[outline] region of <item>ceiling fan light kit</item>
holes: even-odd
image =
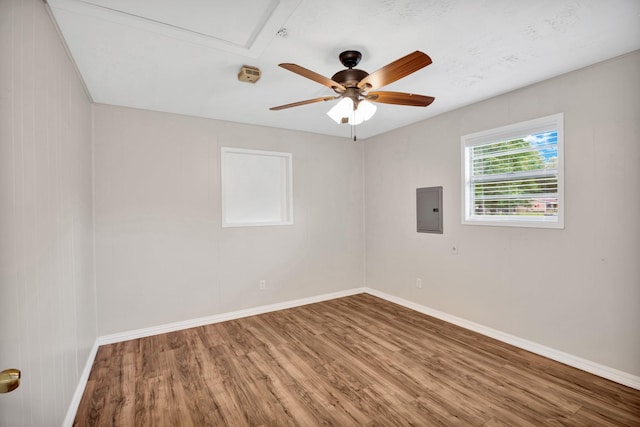
[[[375,114],[377,107],[373,104],[365,100],[360,100],[356,106],[352,99],[344,97],[332,109],[327,112],[327,115],[333,119],[336,123],[340,124],[347,123],[354,126],[370,119]]]
[[[338,95],[316,98],[270,108],[273,110],[279,110],[324,101],[342,99],[327,113],[337,124],[347,123],[354,126],[370,119],[375,114],[377,107],[371,102],[411,106],[420,106],[425,107],[431,104],[435,98],[428,96],[399,92],[375,91],[423,68],[432,63],[431,58],[422,52],[416,51],[393,62],[370,74],[363,70],[353,68],[360,62],[362,56],[360,52],[353,50],[346,50],[339,55],[340,62],[347,68],[336,73],[330,79],[296,64],[286,63],[278,64],[283,68],[321,84],[333,90]]]

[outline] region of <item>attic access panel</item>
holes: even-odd
[[[443,234],[442,198],[443,186],[436,187],[416,188],[417,223],[417,232],[428,233]]]
[[[302,0],[238,0],[231,2],[204,0],[184,0],[180,2],[167,0],[157,1],[131,0],[48,0],[54,16],[58,22],[65,22],[61,26],[61,30],[81,70],[83,66],[76,53],[89,47],[84,37],[77,40],[69,35],[73,33],[87,35],[81,30],[87,21],[100,24],[94,26],[93,30],[98,33],[107,27],[111,32],[124,30],[121,36],[132,35],[134,42],[127,47],[127,51],[134,56],[140,40],[135,36],[141,30],[148,34],[180,40],[234,54],[257,58],[262,55],[278,30],[286,23],[288,18],[298,6]],[[102,40],[112,40],[104,34],[95,33],[92,37]]]

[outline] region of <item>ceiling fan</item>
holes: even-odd
[[[354,50],[346,50],[339,55],[340,62],[347,68],[336,73],[330,79],[298,65],[290,63],[278,64],[283,68],[319,83],[333,90],[338,95],[315,98],[270,108],[270,110],[279,110],[324,101],[343,98],[328,114],[338,123],[358,124],[372,116],[376,108],[365,101],[390,104],[426,107],[434,101],[434,97],[401,92],[377,91],[377,89],[387,85],[415,72],[432,63],[431,58],[422,52],[416,51],[392,62],[378,70],[370,74],[365,71],[353,68],[361,61],[362,54]],[[363,114],[357,114],[361,109]]]

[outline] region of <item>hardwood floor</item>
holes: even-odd
[[[640,392],[497,341],[366,294],[353,296],[271,313],[100,347],[74,425],[79,426],[309,426],[320,425],[343,426],[439,425],[482,426],[640,426]]]

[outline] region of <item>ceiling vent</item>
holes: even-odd
[[[243,82],[247,82],[254,83],[258,81],[261,75],[259,68],[245,65],[243,65],[240,70],[238,74],[238,80]]]

